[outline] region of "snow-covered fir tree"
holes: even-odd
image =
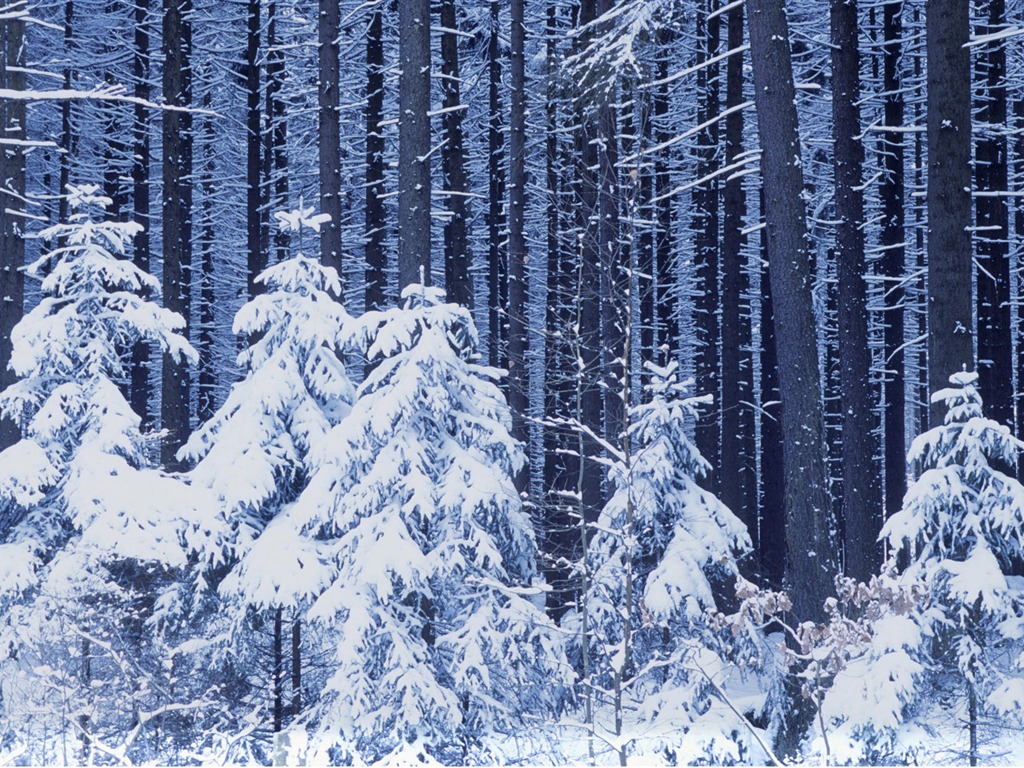
[[[716,761],[737,759],[736,744],[722,743],[722,734],[745,730],[731,710],[718,704],[729,666],[715,648],[709,616],[716,611],[715,585],[737,574],[736,558],[750,547],[749,535],[740,520],[697,482],[710,468],[685,433],[685,426],[696,418],[699,406],[711,398],[683,396],[692,382],[680,382],[675,361],[663,367],[647,364],[652,376],[648,401],[629,409],[626,450],[617,451],[610,464],[610,480],[615,490],[592,529],[586,560],[586,585],[579,613],[570,620],[581,631],[585,612],[587,632],[577,653],[587,652],[591,678],[583,683],[597,693],[593,728],[620,752],[620,756],[677,747],[679,730],[691,730],[695,737],[686,739],[694,754],[676,756],[680,761],[710,756]],[[645,721],[643,745],[623,737],[624,718]],[[717,745],[702,740],[701,733],[720,739]]]
[[[1024,449],[1024,445],[1004,426],[984,417],[975,373],[961,372],[950,377],[951,386],[934,393],[931,400],[948,406],[945,422],[915,438],[907,458],[916,475],[908,490],[901,510],[886,523],[881,534],[895,553],[908,561],[901,581],[927,585],[931,597],[901,616],[888,616],[885,626],[875,627],[871,653],[857,671],[876,689],[888,688],[887,703],[855,733],[879,758],[900,759],[910,752],[928,750],[929,760],[935,759],[934,738],[941,729],[951,742],[948,758],[977,760],[986,722],[1021,723],[1024,706],[1024,676],[1019,661],[1024,630],[1024,583],[1011,573],[1024,562],[1024,486],[1006,472]]]
[[[284,692],[285,668],[302,662],[302,613],[329,583],[332,572],[319,561],[312,542],[283,510],[300,495],[316,465],[326,435],[347,412],[355,393],[340,355],[344,329],[351,319],[337,298],[342,291],[338,273],[301,253],[303,230],[318,231],[324,218],[301,204],[297,210],[275,214],[281,229],[300,239],[296,255],[266,269],[255,280],[265,290],[239,309],[232,329],[246,345],[237,360],[246,373],[231,389],[223,405],[189,438],[178,457],[196,463],[188,475],[191,482],[212,492],[209,513],[224,533],[200,553],[191,587],[194,591],[191,622],[199,635],[220,640],[211,644],[211,659],[222,681],[232,680],[231,696],[245,699],[247,705],[236,713],[248,716],[253,709],[259,720],[281,728],[285,702],[302,701],[295,691]],[[257,739],[239,741],[224,758],[267,759],[269,747]],[[292,658],[285,661],[282,646],[287,646]],[[288,720],[300,713],[288,712]]]
[[[332,673],[316,709],[314,744],[322,758],[370,761],[424,757],[451,763],[487,761],[487,734],[506,734],[522,726],[528,715],[541,719],[558,711],[572,682],[558,631],[531,599],[536,572],[534,531],[511,479],[524,461],[520,445],[509,435],[509,409],[493,380],[497,372],[475,364],[476,332],[468,311],[443,302],[443,291],[414,285],[403,292],[403,307],[364,315],[355,325],[354,339],[368,357],[368,372],[349,414],[325,439],[309,486],[287,513],[317,544],[321,560],[330,563],[334,579],[309,612],[330,635]]]
[[[63,753],[34,755],[34,762],[104,759],[149,758],[174,752],[183,712],[201,709],[202,693],[189,684],[169,685],[175,667],[163,626],[169,594],[189,555],[214,533],[193,512],[206,504],[196,491],[153,466],[155,435],[144,434],[120,387],[127,380],[123,362],[135,343],[152,342],[174,357],[193,360],[196,354],[180,333],[185,321],[152,301],[159,293],[158,281],[121,257],[140,225],[91,218],[111,202],[91,186],[69,187],[70,219],[41,233],[60,244],[27,268],[28,275],[40,280],[41,302],[14,328],[12,366],[20,380],[0,394],[0,409],[18,424],[23,439],[0,454],[0,510],[6,522],[0,544],[0,628],[6,717],[34,714],[22,724],[26,740],[39,728],[62,734]],[[151,731],[158,721],[163,727],[158,738]]]

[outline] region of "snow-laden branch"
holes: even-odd
[[[65,89],[39,90],[21,90],[6,88],[0,88],[0,100],[25,101],[47,101],[88,100],[122,102],[135,104],[159,110],[185,112],[220,117],[219,113],[209,110],[200,108],[184,107],[158,103],[126,94],[117,88],[102,88],[91,90]]]

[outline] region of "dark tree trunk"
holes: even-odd
[[[744,268],[743,248],[746,240],[743,230],[746,213],[746,202],[742,176],[730,175],[723,185],[723,221],[721,247],[722,276],[721,315],[721,499],[745,524],[750,533],[755,555],[760,549],[756,496],[756,477],[754,461],[753,361],[751,355],[751,325],[748,277]],[[743,151],[744,116],[740,106],[743,101],[743,53],[736,53],[727,58],[726,69],[725,165],[732,166]],[[727,50],[737,50],[743,43],[744,6],[738,5],[727,13]]]
[[[285,56],[277,41],[277,25],[278,17],[276,0],[269,0],[267,7],[267,32],[266,101],[265,110],[267,121],[267,128],[264,138],[264,182],[266,186],[264,212],[264,220],[269,228],[270,214],[275,211],[281,211],[289,208],[289,197],[287,155],[287,121],[284,103],[280,95],[285,75]],[[287,257],[289,250],[289,234],[275,226],[263,253],[269,254],[269,245],[272,240],[274,257],[278,262]]]
[[[504,321],[502,311],[505,306],[504,298],[507,287],[506,254],[502,241],[505,226],[504,201],[503,139],[502,135],[503,113],[500,99],[501,77],[501,64],[499,43],[500,9],[498,0],[490,0],[490,33],[488,47],[488,89],[489,111],[488,142],[488,177],[489,181],[487,223],[488,235],[488,349],[490,366],[507,367]]]
[[[24,221],[18,216],[25,193],[25,153],[23,147],[15,145],[0,145],[0,187],[13,193],[0,204],[0,333],[0,392],[18,380],[8,367],[12,353],[11,331],[22,318],[24,306],[24,274],[21,270],[26,255],[22,229]],[[4,21],[0,28],[0,87],[21,91],[25,89],[25,75],[21,68],[25,67],[25,21],[16,18]],[[25,124],[26,112],[24,100],[0,100],[0,129],[4,138],[23,142],[26,137]],[[0,452],[20,440],[20,431],[13,419],[0,419]]]
[[[713,469],[701,483],[716,495],[719,491],[721,459],[720,447],[721,431],[719,386],[721,382],[719,347],[720,340],[719,261],[719,177],[708,178],[716,169],[720,160],[719,149],[719,68],[717,64],[704,65],[697,73],[697,123],[706,126],[698,133],[696,151],[696,176],[703,180],[694,188],[693,196],[694,262],[697,281],[695,309],[696,344],[696,390],[698,394],[711,394],[715,404],[700,417],[695,430],[695,444]],[[704,0],[705,8],[697,14],[697,39],[700,50],[698,64],[708,61],[718,54],[720,34],[720,15],[704,20],[717,6],[717,0]]]
[[[197,421],[204,424],[212,418],[216,409],[216,390],[217,378],[213,354],[215,328],[214,305],[215,301],[214,278],[213,245],[217,236],[214,220],[213,200],[215,193],[215,182],[217,169],[216,156],[216,134],[213,118],[206,116],[204,120],[203,151],[204,165],[202,187],[202,233],[200,237],[200,291],[199,324],[196,344],[199,355],[199,369],[197,393]],[[204,109],[212,110],[210,91],[206,92],[203,102]]]
[[[166,110],[162,114],[163,146],[163,294],[166,307],[188,319],[191,305],[192,185],[192,116],[188,111]],[[192,41],[191,24],[192,0],[164,0],[163,37],[164,66],[163,87],[165,102],[173,106],[191,107],[191,55]],[[161,422],[166,434],[162,447],[162,462],[171,470],[181,467],[174,454],[188,437],[190,429],[190,374],[187,362],[174,360],[165,354],[163,365]]]
[[[985,44],[977,59],[981,88],[977,118],[980,133],[975,151],[977,250],[978,267],[977,276],[977,331],[979,387],[987,415],[1001,424],[1013,425],[1013,373],[1008,201],[1004,193],[1008,190],[1007,141],[1006,61],[1005,40]],[[981,37],[1003,31],[1006,26],[1005,0],[986,0],[988,19],[977,28],[977,36]]]
[[[403,0],[399,5],[400,88],[399,101],[399,193],[398,197],[399,289],[418,283],[431,284],[430,266],[431,248],[430,225],[431,187],[429,156],[430,152],[430,5],[429,0]]]
[[[766,270],[761,277],[761,399],[761,459],[760,463],[761,493],[759,516],[760,542],[759,557],[764,579],[776,589],[782,588],[785,574],[786,552],[786,521],[782,430],[778,362],[771,282],[769,274]],[[761,229],[761,253],[767,254],[767,231]],[[765,210],[761,191],[761,211]]]
[[[677,302],[672,211],[671,178],[669,164],[665,159],[665,153],[658,153],[654,161],[656,210],[655,215],[655,239],[658,327],[656,342],[659,349],[668,349],[672,355],[679,344],[680,331]],[[667,82],[669,71],[669,58],[666,51],[658,61],[658,80],[663,83],[655,91],[653,104],[655,144],[662,145],[672,138],[669,122],[671,93]],[[659,31],[659,46],[666,50],[674,39],[666,27]]]
[[[322,263],[337,270],[341,276],[342,256],[341,231],[341,180],[339,92],[340,66],[339,55],[340,9],[339,0],[319,0],[318,45],[318,64],[319,74],[318,97],[318,132],[320,212],[331,216],[330,220],[321,230],[320,246]],[[429,26],[429,5],[425,23]],[[421,0],[413,5],[423,5]],[[408,4],[403,0],[402,9]]]
[[[902,93],[901,61],[903,54],[903,2],[891,2],[883,6],[883,27],[884,49],[883,61],[884,125],[893,129],[882,132],[883,152],[883,173],[879,190],[882,213],[880,242],[883,252],[880,265],[884,279],[884,325],[883,338],[885,378],[883,386],[885,499],[886,517],[891,516],[901,509],[906,488],[905,355],[903,350],[905,321],[904,308],[906,293],[902,282],[905,277],[906,237],[904,203],[904,140],[902,131],[904,116],[904,101]]]
[[[964,369],[973,370],[972,328],[973,324],[971,215],[970,176],[971,144],[970,55],[965,45],[969,40],[969,4],[963,0],[926,0],[928,182],[927,189],[928,225],[927,255],[928,283],[928,362],[930,395],[948,386],[950,376]],[[942,424],[945,406],[938,402],[931,407],[931,424]]]
[[[1024,99],[1018,97],[1013,103],[1014,128],[1015,132],[1014,149],[1014,176],[1019,179],[1024,177]],[[1018,197],[1015,201],[1014,220],[1014,234],[1024,233],[1024,200]],[[1018,342],[1016,352],[1016,368],[1018,387],[1024,387],[1024,343]],[[1015,434],[1019,436],[1024,435],[1024,403],[1018,401],[1016,411]],[[1018,339],[1024,327],[1024,301],[1018,301],[1015,319]],[[1020,455],[1017,462],[1017,478],[1024,478],[1024,455]],[[1018,272],[1018,297],[1024,293],[1024,276]]]
[[[150,136],[148,109],[140,103],[134,106],[132,181],[133,185],[133,220],[145,228],[134,236],[134,265],[148,274],[151,270],[150,209]],[[135,0],[133,71],[135,97],[143,101],[150,101],[150,37],[149,0]],[[150,345],[146,343],[135,344],[131,368],[130,401],[132,408],[141,418],[140,429],[147,430],[151,427]]]
[[[579,105],[577,191],[577,223],[581,236],[579,278],[577,290],[578,322],[579,370],[577,418],[597,436],[603,433],[603,406],[601,385],[601,273],[603,264],[598,186],[599,182],[599,158],[596,140],[599,135],[599,106],[584,98]],[[582,512],[588,523],[596,520],[602,506],[602,488],[603,466],[598,460],[602,452],[596,441],[589,437],[582,437],[583,461],[580,487]],[[596,0],[583,0],[580,4],[579,26],[583,27],[596,18]],[[580,45],[585,46],[589,40],[583,40]]]
[[[293,719],[300,715],[302,710],[302,703],[301,640],[301,633],[302,621],[297,611],[293,616],[291,632],[291,687],[292,691],[291,714]]]
[[[283,730],[284,703],[284,681],[285,675],[283,637],[283,624],[282,607],[277,607],[274,612],[273,637],[273,663],[272,682],[273,704],[273,731],[276,735]]]
[[[882,489],[878,481],[875,406],[870,378],[871,354],[869,349],[864,242],[864,203],[862,189],[863,146],[860,139],[858,18],[856,0],[832,0],[831,13],[835,196],[837,227],[836,235],[838,291],[838,315],[842,453],[841,464],[842,487],[841,512],[844,525],[844,562],[846,574],[866,583],[878,571],[879,551],[876,541],[881,527]]]
[[[440,8],[442,71],[441,80],[444,112],[442,121],[445,143],[442,149],[442,161],[449,216],[444,227],[445,278],[447,299],[468,309],[473,307],[473,286],[469,270],[471,260],[466,235],[467,205],[467,183],[464,163],[463,116],[464,112],[460,92],[457,17],[455,0],[441,0]]]
[[[261,175],[261,154],[262,150],[261,129],[260,72],[259,54],[261,35],[261,0],[247,0],[247,29],[245,71],[246,77],[246,191],[247,296],[252,299],[260,290],[255,278],[266,268],[266,259],[263,246],[263,190]]]
[[[385,142],[380,124],[383,119],[384,99],[384,75],[383,12],[378,5],[371,13],[367,34],[366,51],[367,76],[366,91],[366,138],[365,251],[366,271],[365,306],[367,310],[382,310],[385,306],[387,255],[385,250],[386,214],[383,200],[385,172]]]
[[[512,411],[514,436],[525,443],[529,437],[526,422],[528,404],[529,374],[526,357],[527,350],[528,306],[526,264],[528,257],[525,232],[526,175],[526,154],[525,139],[526,121],[525,34],[524,11],[525,0],[511,0],[511,19],[509,173],[509,336],[509,404]],[[529,487],[528,470],[524,468],[517,480],[517,485],[521,491]]]
[[[787,547],[786,584],[792,589],[794,613],[799,620],[824,619],[824,600],[832,594],[836,570],[827,487],[823,414],[804,202],[802,169],[798,161],[800,149],[788,27],[783,0],[748,0],[751,55],[762,157],[769,270],[772,292],[781,399]]]
[[[67,186],[70,181],[70,167],[73,157],[77,157],[77,138],[73,131],[71,119],[73,100],[67,99],[61,103],[61,147],[59,181],[57,193],[59,197],[58,210],[58,218],[60,222],[68,222],[69,210],[68,200],[66,196]],[[70,60],[63,72],[63,87],[68,90],[73,87],[73,70],[69,62],[74,58],[73,43],[74,0],[66,0],[64,18],[64,49]]]

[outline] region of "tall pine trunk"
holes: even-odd
[[[864,202],[862,188],[863,146],[860,139],[858,18],[856,0],[832,0],[831,14],[835,196],[837,225],[836,248],[838,287],[838,314],[842,441],[842,487],[841,512],[844,523],[844,562],[846,574],[866,583],[877,570],[879,562],[877,539],[881,524],[882,494],[877,480],[875,407],[870,379],[871,355],[868,343],[868,324],[865,273]]]
[[[399,97],[399,192],[398,196],[399,282],[400,289],[419,283],[429,284],[431,247],[430,226],[431,187],[430,170],[430,14],[430,0],[403,0],[399,5],[400,90]]]
[[[833,593],[832,582],[836,572],[825,457],[823,412],[807,233],[794,81],[791,62],[788,25],[783,0],[748,0],[751,60],[754,80],[764,186],[764,207],[779,375],[785,487],[786,539],[786,584],[793,589],[793,610],[799,620],[824,619],[824,601]]]
[[[969,40],[969,4],[963,0],[927,0],[926,9],[928,178],[927,191],[928,232],[927,249],[928,300],[928,378],[930,395],[946,387],[951,375],[964,369],[974,370],[973,337],[972,265],[970,172],[971,144],[970,57],[966,45]],[[932,405],[930,420],[933,426],[942,423],[944,406],[938,403]]]
[[[318,97],[318,148],[320,212],[330,216],[330,221],[322,228],[320,241],[321,261],[324,265],[335,269],[341,274],[342,259],[341,228],[341,183],[339,90],[340,68],[339,54],[340,10],[339,0],[318,0],[319,17],[318,28],[318,66],[319,74]],[[429,25],[429,14],[425,23]]]
[[[144,227],[136,233],[133,243],[133,263],[144,272],[149,273],[151,269],[150,174],[151,146],[147,107],[140,103],[134,106],[132,180],[133,220]],[[135,0],[133,66],[134,96],[144,102],[150,101],[150,37],[149,0]],[[146,431],[151,427],[150,344],[137,342],[133,350],[130,389],[130,401],[133,411],[140,417],[142,430]]]
[[[364,228],[366,273],[365,290],[365,309],[370,310],[383,310],[385,305],[387,255],[385,250],[386,214],[383,200],[385,172],[385,144],[381,126],[384,106],[384,73],[383,10],[378,6],[371,12],[366,39],[366,78],[365,144],[366,162],[365,220]]]
[[[165,307],[189,319],[191,304],[192,222],[192,117],[190,112],[182,110],[163,110],[162,115],[163,147],[163,294]],[[191,108],[192,90],[191,85],[192,37],[191,24],[192,0],[164,0],[163,35],[164,70],[163,75],[164,99],[168,105]],[[190,373],[187,362],[165,355],[163,363],[161,422],[166,434],[162,447],[162,463],[172,470],[180,467],[175,454],[188,437],[190,429]]]
[[[259,57],[262,26],[261,21],[261,0],[248,0],[246,8],[247,28],[245,64],[246,98],[246,237],[247,259],[247,295],[251,300],[259,291],[256,279],[266,266],[263,238],[263,188],[261,176],[262,165],[261,160],[262,145],[261,136],[260,66]]]

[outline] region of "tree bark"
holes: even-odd
[[[885,502],[886,517],[890,516],[901,510],[906,488],[906,434],[905,355],[903,349],[905,330],[904,303],[907,295],[904,287],[906,250],[905,243],[904,140],[902,130],[904,119],[904,101],[902,93],[901,61],[903,54],[903,4],[901,0],[883,5],[883,28],[884,50],[883,58],[884,126],[892,130],[883,130],[883,174],[879,188],[882,216],[880,242],[883,252],[880,265],[884,279],[884,324],[883,339],[885,377],[883,385]]]
[[[721,438],[720,349],[719,241],[719,198],[720,186],[717,177],[709,178],[719,165],[719,68],[717,64],[705,64],[697,71],[697,123],[706,126],[697,134],[696,157],[696,176],[700,180],[693,192],[694,265],[698,284],[695,303],[696,357],[696,390],[699,395],[711,394],[715,404],[698,420],[695,430],[695,444],[713,470],[701,481],[705,488],[718,495],[721,464],[720,442]],[[705,0],[703,12],[697,14],[698,65],[710,61],[719,53],[720,31],[720,15],[704,19],[717,8],[717,0]]]
[[[331,216],[330,221],[322,227],[320,240],[321,262],[326,266],[334,268],[341,276],[342,258],[341,229],[341,187],[339,90],[340,68],[339,54],[340,10],[339,0],[319,0],[318,49],[319,84],[318,89],[318,145],[320,212]],[[404,10],[407,3],[403,1],[401,5]]]
[[[399,51],[401,66],[399,102],[399,193],[398,197],[399,285],[401,289],[413,284],[431,284],[430,266],[431,248],[430,225],[431,184],[430,173],[430,126],[428,113],[430,108],[430,0],[403,0],[399,5]]]
[[[498,0],[490,0],[490,26],[488,48],[488,93],[489,113],[488,136],[488,210],[487,215],[488,247],[488,349],[490,366],[507,368],[505,340],[506,336],[502,311],[507,288],[506,253],[502,242],[505,225],[504,204],[505,189],[503,163],[502,110],[500,97],[501,79],[501,66],[499,40],[500,8]]]
[[[742,177],[732,174],[724,181],[722,205],[723,219],[721,249],[722,282],[721,303],[721,499],[745,524],[751,536],[754,554],[759,551],[759,527],[757,521],[754,411],[751,312],[748,296],[749,284],[742,251],[747,238],[743,233],[746,203]],[[740,106],[743,101],[743,53],[734,53],[726,62],[726,105],[724,158],[726,166],[732,166],[743,151],[744,115]],[[736,5],[727,14],[727,49],[731,51],[741,48],[744,38],[744,13],[742,5]]]
[[[837,226],[836,245],[838,288],[838,315],[842,454],[841,458],[842,488],[841,511],[844,527],[844,565],[846,574],[866,583],[877,572],[880,558],[877,540],[881,526],[882,494],[878,481],[875,406],[870,378],[871,356],[869,348],[864,243],[864,202],[862,188],[864,152],[860,137],[860,64],[856,0],[832,0],[831,13],[835,197]]]
[[[25,246],[23,236],[23,219],[18,215],[25,195],[25,147],[14,145],[0,145],[0,188],[11,192],[0,205],[0,392],[18,380],[8,367],[12,353],[11,332],[22,317],[24,308],[24,274],[21,270],[25,259]],[[25,89],[25,20],[15,18],[4,21],[0,26],[0,87],[21,91]],[[4,138],[19,141],[26,140],[26,110],[24,101],[12,100],[0,100],[0,126]],[[20,440],[20,431],[13,419],[0,419],[0,452]]]
[[[370,310],[382,310],[385,306],[387,256],[385,248],[386,214],[382,196],[384,192],[385,166],[384,158],[385,144],[380,124],[383,119],[384,101],[384,75],[383,10],[378,6],[372,11],[367,32],[366,47],[367,80],[366,85],[366,168],[365,223],[364,228],[366,273],[365,296],[365,309]]]
[[[442,122],[445,143],[442,149],[442,158],[447,206],[449,214],[444,229],[445,274],[446,295],[449,301],[468,308],[473,308],[473,285],[469,270],[471,258],[467,241],[466,222],[468,216],[467,195],[468,189],[464,161],[463,108],[460,91],[457,17],[455,0],[441,0],[440,9],[441,35],[443,114]]]
[[[972,246],[970,230],[972,209],[970,192],[971,126],[970,59],[966,44],[969,40],[969,4],[963,0],[927,0],[926,11],[928,180],[927,189],[928,230],[927,251],[928,287],[928,348],[929,394],[948,386],[951,375],[964,369],[973,370],[975,365],[972,344],[973,309],[972,294]],[[938,403],[931,406],[930,421],[933,426],[943,423],[945,405]]]
[[[1007,144],[1006,58],[1005,41],[997,40],[984,45],[977,58],[981,87],[976,118],[979,125],[979,135],[975,150],[975,185],[979,195],[976,199],[977,251],[977,330],[979,389],[988,416],[1001,424],[1013,425],[1014,408],[1008,200],[1004,194],[1008,189]],[[1006,29],[1006,0],[986,0],[987,11],[985,21],[977,27],[977,37],[983,37]]]
[[[836,572],[826,474],[823,414],[803,190],[803,178],[788,27],[783,0],[748,0],[751,56],[762,158],[769,271],[772,294],[780,384],[787,544],[786,583],[792,590],[794,613],[799,620],[824,619],[824,600],[834,592],[832,582]]]
[[[192,116],[188,111],[166,110],[162,114],[163,148],[163,290],[165,306],[189,320],[191,303],[192,219]],[[164,68],[163,81],[164,99],[169,105],[191,107],[191,56],[192,41],[191,24],[192,0],[164,0],[163,35]],[[190,374],[187,362],[165,355],[163,363],[161,422],[166,433],[162,446],[162,462],[173,471],[182,467],[175,454],[188,437],[190,429]]]
[[[278,13],[276,0],[269,0],[267,4],[267,31],[266,98],[265,109],[267,128],[264,137],[264,221],[270,229],[270,214],[275,211],[281,211],[289,208],[289,188],[287,158],[287,121],[285,105],[280,95],[285,80],[285,55],[277,40]],[[280,261],[287,257],[289,252],[289,234],[276,226],[265,240],[264,252],[268,258],[272,248],[276,261]]]
[[[261,0],[247,0],[247,28],[245,65],[246,85],[246,237],[247,259],[247,295],[251,299],[260,291],[255,279],[267,265],[262,241],[263,217],[263,188],[261,176],[261,121],[259,52],[261,36]]]
[[[144,227],[134,236],[133,261],[138,268],[147,273],[151,271],[150,171],[151,149],[148,109],[141,103],[134,106],[132,182],[133,186],[133,220]],[[143,101],[151,101],[150,76],[150,0],[135,0],[133,67],[134,96]],[[130,402],[133,410],[141,419],[140,428],[145,432],[151,427],[150,344],[138,342],[133,351],[130,388]]]
[[[509,297],[508,313],[509,333],[509,404],[512,412],[514,437],[525,443],[528,439],[526,421],[528,404],[529,374],[526,357],[528,344],[528,301],[526,268],[528,256],[525,232],[526,174],[526,148],[525,143],[526,113],[525,40],[524,0],[511,0],[511,18],[509,172]],[[517,486],[521,492],[529,487],[529,472],[525,467],[517,479]]]

